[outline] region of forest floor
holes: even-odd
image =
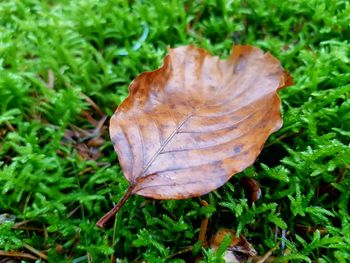
[[[0,263],[9,259],[30,261],[43,259],[52,262],[138,262],[219,262],[230,244],[226,237],[217,252],[198,240],[202,219],[208,218],[207,241],[220,229],[230,229],[245,237],[261,257],[266,256],[267,260],[304,262],[350,262],[349,172],[350,156],[349,144],[350,140],[350,6],[347,0],[323,0],[277,1],[273,0],[209,1],[67,1],[14,0],[0,2]],[[157,201],[133,195],[117,215],[116,220],[102,230],[95,226],[97,220],[125,194],[128,184],[122,173],[108,133],[109,119],[118,105],[128,95],[128,85],[141,72],[159,68],[168,48],[187,44],[196,44],[223,58],[229,55],[233,44],[250,44],[272,53],[293,77],[294,85],[280,91],[284,124],[279,131],[271,135],[261,154],[253,165],[235,176],[224,186],[203,197],[184,200]],[[251,206],[242,186],[242,177],[250,177],[260,183],[262,197]],[[206,201],[209,206],[202,206],[200,201]]]

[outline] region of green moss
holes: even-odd
[[[0,250],[20,250],[25,243],[48,253],[51,262],[87,261],[89,257],[95,262],[108,262],[112,254],[124,261],[142,260],[148,262],[186,262],[196,254],[202,254],[206,262],[217,262],[221,256],[206,248],[200,249],[197,240],[201,220],[205,215],[211,218],[209,236],[222,227],[230,228],[245,235],[261,255],[281,241],[280,229],[285,229],[288,234],[284,241],[290,253],[284,256],[279,248],[275,253],[279,261],[290,260],[294,261],[347,262],[350,255],[349,203],[350,125],[350,33],[349,24],[350,4],[346,1],[307,0],[297,1],[253,0],[231,1],[63,1],[16,0],[0,2],[0,214],[16,215],[16,223],[29,220],[28,225],[36,230],[13,229],[14,222],[0,223]],[[82,160],[75,144],[66,142],[65,131],[74,125],[86,130],[93,128],[83,115],[82,111],[95,112],[82,94],[89,96],[110,116],[117,106],[127,95],[127,88],[132,79],[141,72],[159,67],[168,47],[194,43],[224,57],[229,54],[233,43],[251,44],[273,53],[293,76],[295,85],[281,91],[284,126],[280,131],[272,135],[262,153],[254,165],[232,178],[227,185],[202,198],[208,201],[209,207],[201,207],[198,199],[175,201],[155,201],[133,196],[117,216],[114,226],[101,231],[94,226],[97,220],[117,202],[127,187],[108,136],[99,150],[102,154],[97,160]],[[240,184],[241,176],[252,176],[260,181],[264,196],[250,208]],[[172,257],[174,253],[195,244],[194,252]],[[300,225],[313,228],[313,234],[301,230]],[[54,87],[49,87],[50,74],[54,76]]]

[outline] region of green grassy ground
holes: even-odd
[[[0,2],[0,251],[29,252],[28,245],[47,254],[50,262],[109,262],[112,255],[125,261],[168,262],[188,262],[199,254],[204,262],[219,262],[220,255],[197,243],[201,220],[206,216],[210,217],[208,240],[220,227],[230,228],[246,236],[261,256],[275,246],[274,256],[280,261],[350,262],[349,172],[350,104],[350,27],[350,6],[347,0],[262,1],[258,0],[234,1],[63,1],[14,0]],[[96,221],[118,201],[127,187],[106,129],[108,122],[100,129],[95,128],[103,122],[103,114],[111,116],[117,105],[126,97],[128,84],[139,73],[159,67],[168,47],[194,43],[224,57],[228,55],[233,43],[252,44],[272,53],[278,58],[294,78],[295,85],[281,91],[284,127],[272,136],[254,165],[231,179],[227,185],[202,198],[210,204],[204,208],[199,204],[199,198],[179,201],[154,201],[137,196],[131,197],[118,215],[116,222],[103,231],[95,227]],[[251,176],[261,183],[263,197],[250,209],[240,182],[242,176]],[[194,246],[194,251],[170,257],[188,246]],[[282,230],[286,230],[286,239],[281,239]]]

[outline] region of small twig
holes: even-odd
[[[74,132],[74,130],[80,133],[85,136],[91,136],[92,134],[92,133],[77,126],[73,124],[69,124],[69,125],[72,129]]]
[[[87,123],[88,121],[91,125],[96,126],[98,122],[94,117],[93,118],[90,112],[85,110],[86,111],[82,111],[81,114],[87,121]]]
[[[106,115],[104,115],[98,123],[96,128],[95,129],[93,133],[100,133],[101,130],[104,124],[107,119],[108,116]]]
[[[73,209],[73,210],[68,213],[67,218],[69,218],[77,211],[83,206],[81,204],[79,205]]]
[[[11,252],[0,250],[0,256],[10,257],[21,258],[29,259],[33,260],[37,260],[39,258],[37,258],[32,255],[27,253],[11,251]]]
[[[45,241],[49,240],[48,239],[48,232],[46,227],[43,223],[43,233]]]
[[[349,167],[348,165],[344,165],[342,169],[340,170],[339,175],[336,181],[336,183],[341,183],[339,182],[343,181],[344,178],[346,173],[347,173]]]
[[[114,206],[112,210],[111,210],[107,213],[101,218],[100,218],[96,224],[97,227],[102,228],[103,228],[108,221],[115,216],[115,215],[121,208],[125,203],[132,193],[132,192],[136,185],[135,184],[129,186],[126,192],[122,198],[118,203],[116,206]]]
[[[11,229],[18,230],[16,229],[21,230],[26,230],[40,232],[44,232],[44,230],[40,228],[35,227],[25,226],[27,223],[31,222],[31,220],[24,220],[24,221],[17,223],[11,227],[13,228]]]
[[[186,247],[176,252],[168,257],[168,258],[172,258],[176,256],[181,255],[185,253],[187,253],[193,251],[193,246],[190,246]]]
[[[94,169],[90,166],[91,167],[88,167],[83,170],[79,172],[79,176],[81,176],[93,170]]]
[[[296,227],[300,230],[307,234],[312,233],[316,232],[314,231],[319,231],[321,235],[327,234],[328,232],[327,230],[321,227],[315,227],[302,225],[300,224],[296,224]]]
[[[278,247],[280,242],[278,242],[276,246],[267,251],[262,258],[255,262],[258,263],[264,263],[272,254]]]
[[[264,148],[270,147],[271,146],[287,138],[291,138],[296,137],[304,132],[304,130],[302,130],[296,133],[287,133],[283,134],[277,138],[273,141],[272,141],[264,146]]]
[[[43,229],[35,227],[31,227],[22,226],[15,228],[19,230],[33,231],[40,232],[40,233],[43,232]]]
[[[24,221],[16,223],[16,224],[12,226],[12,229],[17,229],[21,227],[22,225],[26,225],[28,223],[32,221],[30,220],[24,220]]]
[[[99,136],[101,132],[101,130],[107,118],[106,114],[105,116],[103,116],[101,120],[98,122],[97,126],[91,133],[87,135],[83,138],[79,139],[79,142],[83,142],[85,141]]]
[[[22,245],[29,251],[38,256],[38,257],[47,261],[48,257],[47,259],[47,255],[46,255],[40,251],[29,245],[25,243]]]
[[[206,241],[206,236],[209,220],[209,219],[210,218],[206,217],[202,219],[200,229],[198,240],[201,241],[202,245],[205,246],[206,246],[207,242]],[[205,200],[201,200],[200,203],[203,207],[207,207],[208,205],[208,204]],[[200,255],[197,255],[195,258],[195,263],[199,262],[200,259]]]
[[[9,121],[5,121],[5,124],[8,130],[12,131],[10,132],[15,132],[15,129]]]
[[[32,193],[29,193],[26,197],[25,201],[22,208],[22,212],[24,212],[25,211],[28,204],[32,195]]]
[[[281,241],[277,242],[276,246],[272,248],[265,253],[263,257],[256,261],[256,263],[263,263],[268,260],[275,250],[281,245],[282,252],[284,250],[283,246],[285,246],[285,242],[286,236],[288,236],[290,232],[285,230],[282,230],[282,234]]]
[[[105,114],[97,124],[97,127],[91,131],[92,130],[86,130],[79,127],[73,124],[69,124],[72,130],[78,132],[79,136],[78,142],[81,143],[86,141],[100,136],[101,130],[107,118],[107,117]],[[85,137],[82,137],[83,136]],[[81,137],[83,138],[80,138]]]
[[[53,89],[54,88],[55,78],[54,73],[52,69],[49,69],[48,72],[48,79],[47,86],[49,89]]]
[[[95,108],[95,110],[102,118],[105,115],[96,103],[89,97],[83,93],[81,93],[81,96],[83,96],[86,102],[91,105],[94,110]]]
[[[112,245],[114,248],[115,244],[116,235],[117,223],[117,217],[115,217],[114,220],[113,234],[112,239]],[[116,259],[117,260],[115,255],[113,254],[115,253],[113,253],[110,258],[110,263],[116,263]]]
[[[202,218],[200,229],[198,240],[200,240],[204,246],[206,243],[206,234],[209,220],[206,216],[203,220]],[[200,202],[202,206],[206,207],[208,204],[205,200],[201,200]]]

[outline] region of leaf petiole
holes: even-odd
[[[104,228],[105,224],[112,218],[116,215],[116,213],[120,210],[132,193],[133,189],[135,188],[135,184],[132,184],[131,186],[130,184],[126,192],[122,198],[118,203],[118,204],[114,206],[111,210],[102,217],[100,218],[96,224],[96,226],[100,228]]]

